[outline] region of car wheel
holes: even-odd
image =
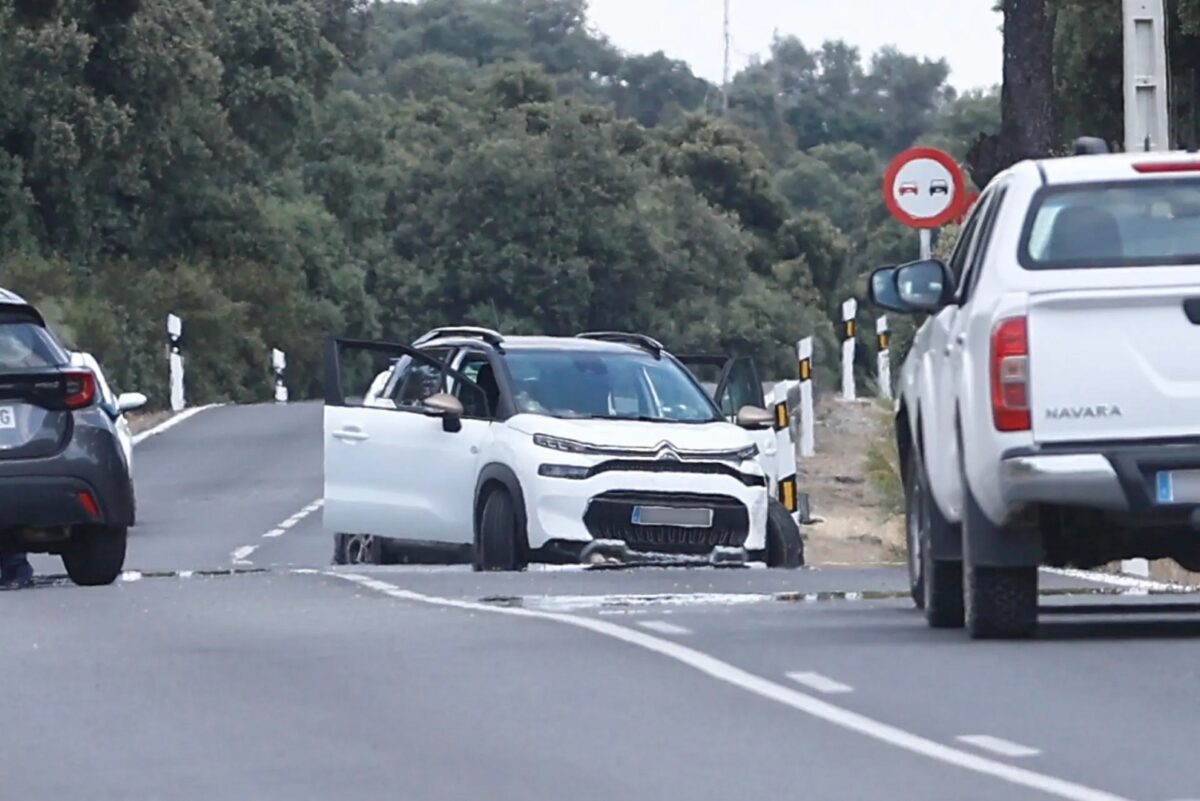
[[[956,559],[935,559],[932,544],[935,533],[942,538],[962,535],[943,517],[930,492],[923,462],[915,451],[911,451],[906,486],[906,528],[908,539],[908,556],[911,593],[917,606],[923,610],[928,625],[933,628],[961,628],[964,624],[963,561]]]
[[[524,568],[518,520],[512,499],[507,490],[495,489],[487,495],[480,517],[474,550],[473,566],[476,571],[516,571]]]
[[[768,515],[766,537],[766,562],[769,567],[775,567],[792,569],[804,566],[804,546],[799,527],[784,505],[772,497],[768,504]]]
[[[971,566],[965,573],[966,627],[972,639],[1023,639],[1032,637],[1037,630],[1038,576],[1036,567],[995,567]]]
[[[122,571],[126,554],[127,532],[126,527],[106,526],[78,526],[72,533],[72,538],[62,556],[64,567],[70,579],[78,586],[101,586],[113,583]]]
[[[335,544],[335,562],[340,555],[342,560],[337,564],[356,565],[376,565],[384,563],[383,554],[383,542],[382,538],[367,534],[339,534],[340,541]]]

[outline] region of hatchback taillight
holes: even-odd
[[[94,402],[96,395],[96,380],[92,372],[88,370],[72,370],[65,373],[64,402],[68,409],[77,409],[87,407]]]
[[[996,429],[1004,432],[1027,431],[1031,430],[1031,417],[1029,400],[1029,355],[1026,317],[1004,319],[994,328],[991,341],[991,389],[994,424]]]

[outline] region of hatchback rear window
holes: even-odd
[[[5,315],[0,317],[0,371],[12,371],[44,368],[63,365],[69,362],[69,356],[45,328],[29,320]]]
[[[1181,180],[1160,180],[1088,185],[1044,189],[1036,198],[1023,235],[1020,258],[1022,265],[1029,269],[1054,269],[1186,265],[1200,265],[1200,180],[1190,178]]]

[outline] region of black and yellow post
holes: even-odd
[[[774,404],[774,430],[776,434],[783,442],[781,446],[789,448],[793,447],[790,437],[790,411],[786,399]],[[793,472],[787,476],[780,478],[778,482],[778,501],[790,512],[797,512],[797,475]],[[802,372],[804,363],[808,360],[802,360]]]

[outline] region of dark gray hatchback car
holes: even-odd
[[[18,296],[0,289],[0,554],[18,552],[61,554],[68,577],[81,586],[113,583],[123,568],[128,527],[133,525],[135,512],[133,485],[128,462],[118,437],[113,415],[104,408],[94,373],[71,364],[70,354],[46,325],[41,313]]]

